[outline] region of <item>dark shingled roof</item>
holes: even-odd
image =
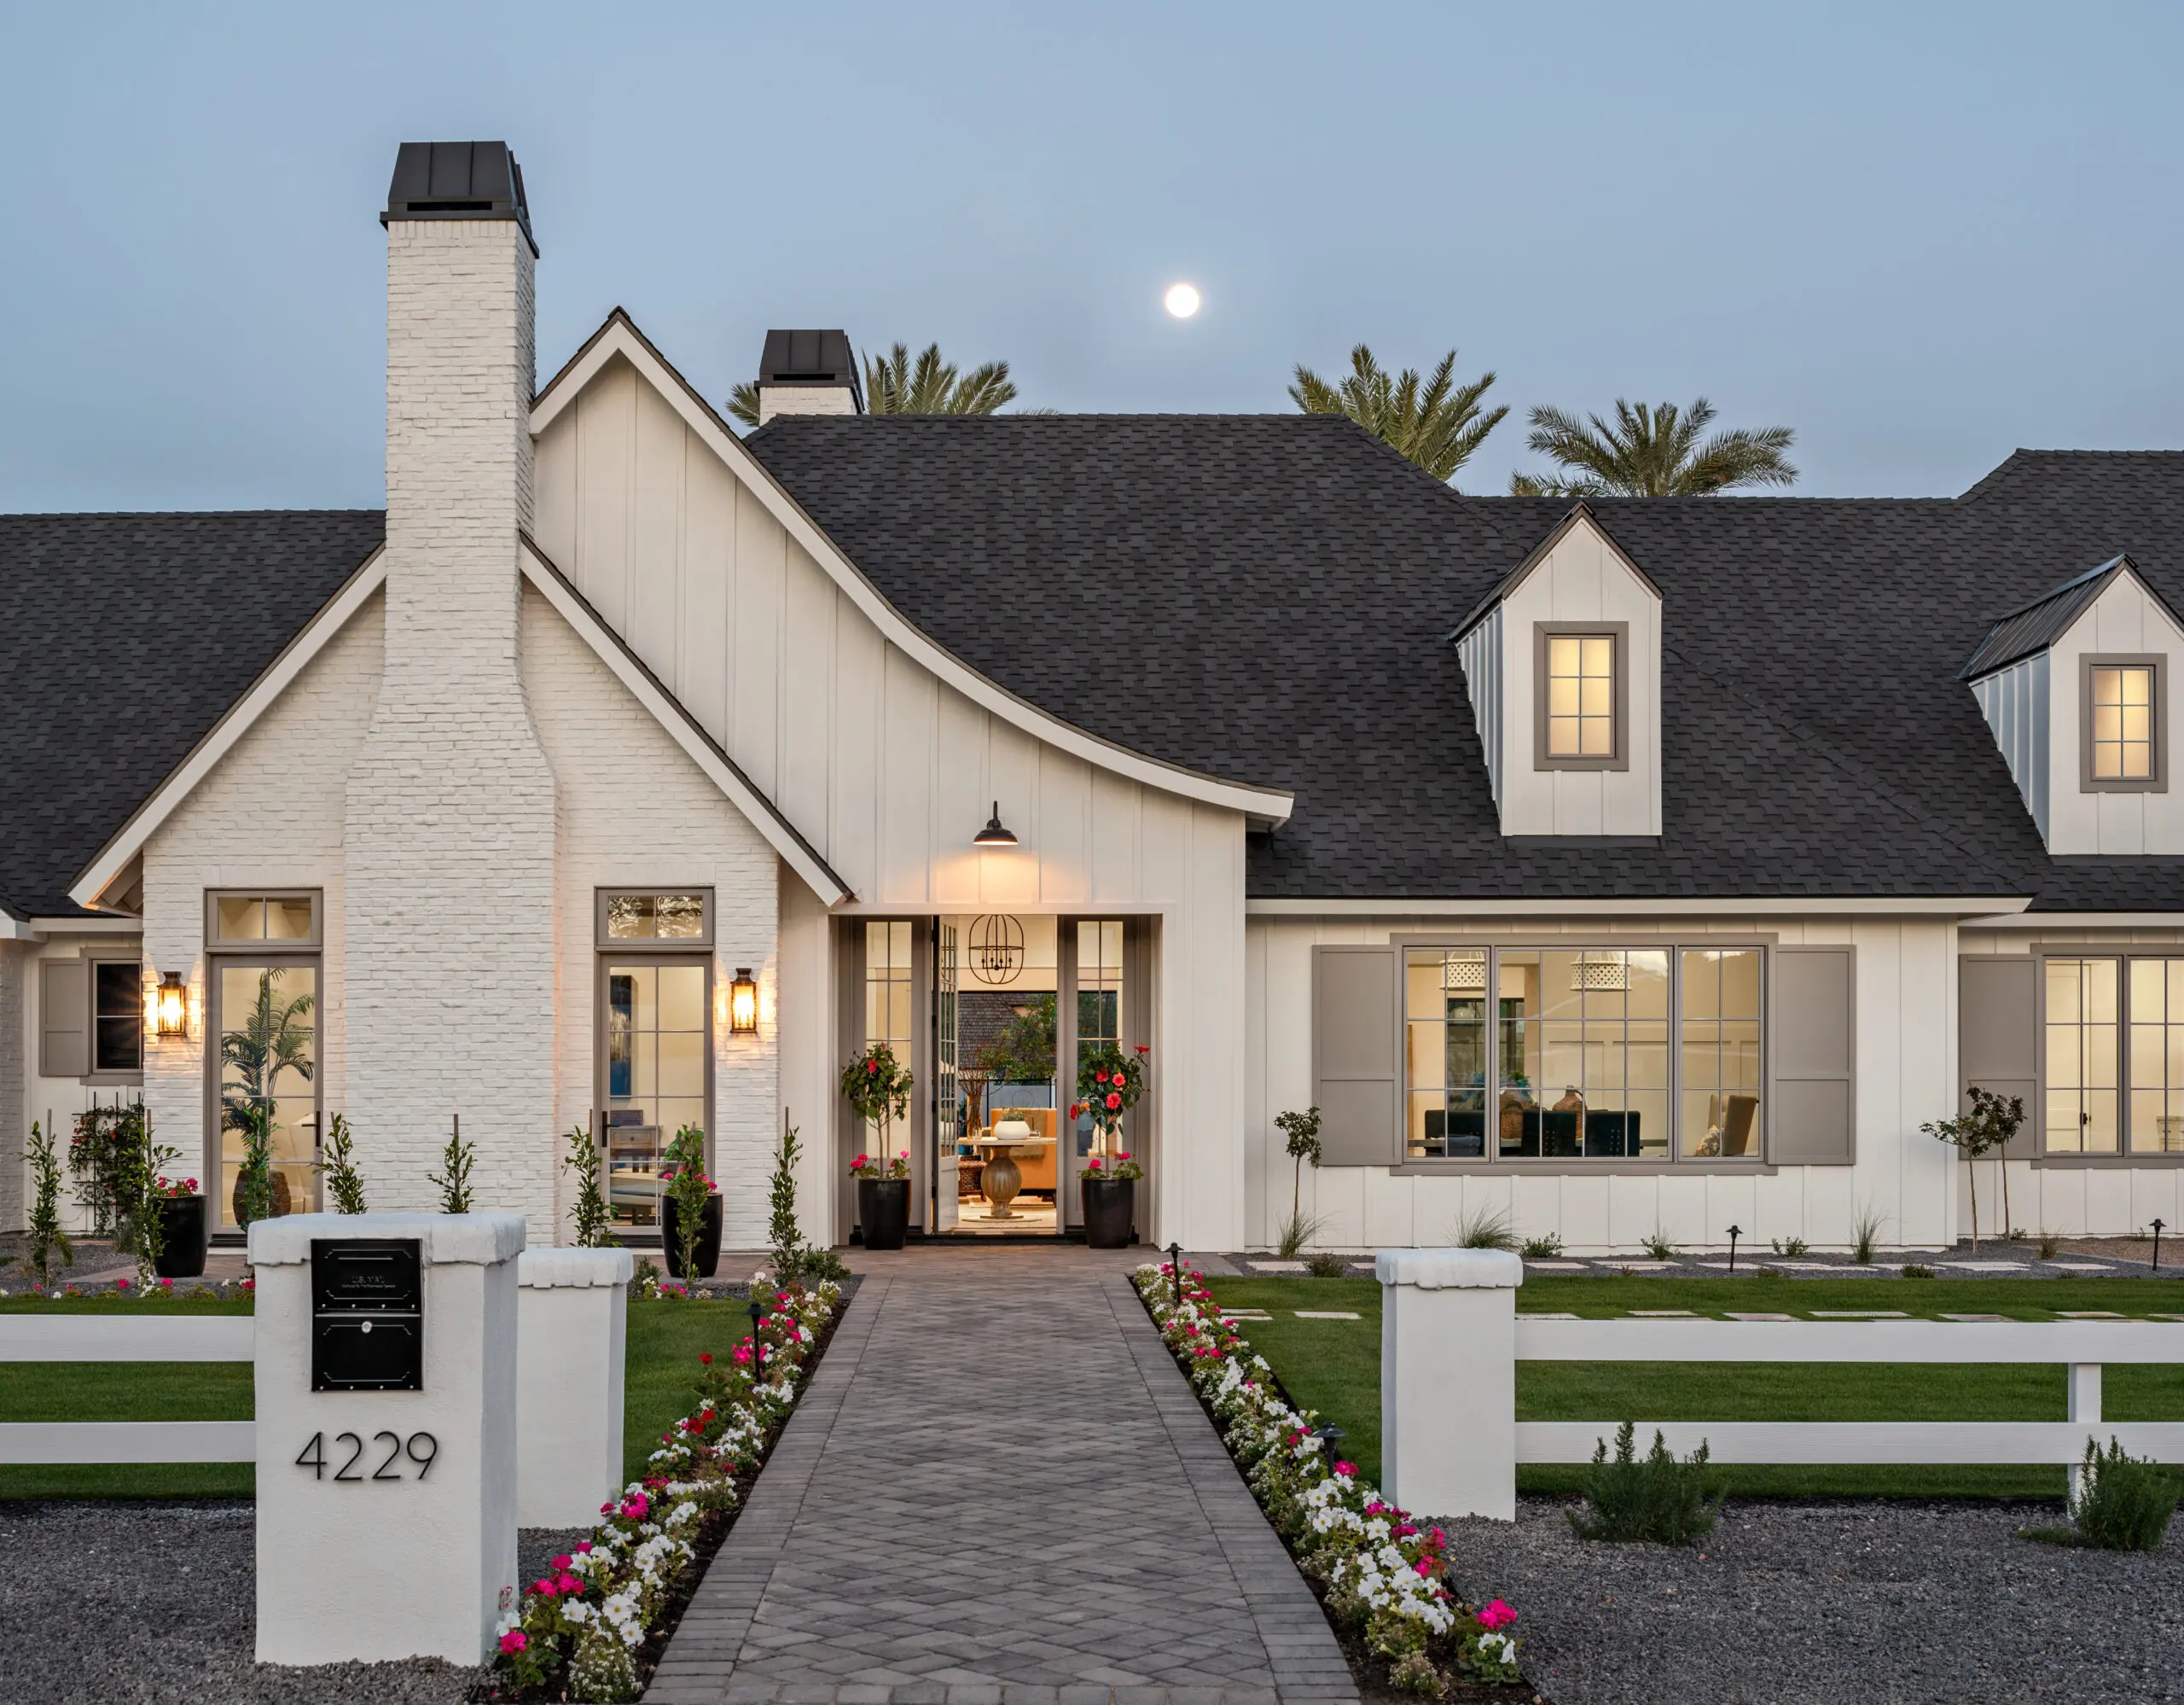
[[[383,515],[375,511],[0,515],[0,636],[5,637],[8,680],[0,698],[0,795],[8,801],[0,846],[0,906],[20,917],[74,913],[67,890],[82,869],[383,539]]]
[[[2067,581],[2033,602],[1997,620],[1960,673],[1960,678],[1971,682],[2049,649],[2100,596],[2113,578],[2129,566],[2129,558],[2117,557]]]
[[[1706,499],[1595,500],[1599,522],[1664,592],[1664,832],[1657,846],[1554,847],[1502,838],[1450,629],[1529,554],[1569,508],[1564,501],[1458,496],[1338,416],[780,417],[750,446],[904,615],[980,671],[1060,717],[1118,743],[1200,771],[1296,793],[1292,820],[1250,844],[1247,876],[1254,897],[1344,898],[2033,894],[2039,907],[2103,911],[2184,908],[2184,859],[2049,858],[1959,670],[2000,615],[2123,552],[2172,604],[2184,594],[2184,453],[2018,453],[1960,500]]]

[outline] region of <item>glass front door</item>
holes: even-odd
[[[220,959],[214,972],[218,1071],[218,1212],[222,1224],[231,1228],[246,1223],[236,1202],[241,1173],[253,1129],[270,1120],[270,1216],[310,1211],[315,1207],[318,1131],[316,1070],[318,967],[306,961],[246,964]]]
[[[706,1069],[709,1033],[708,963],[702,959],[634,958],[604,964],[604,1095],[610,1201],[615,1219],[623,1224],[651,1225],[658,1223],[662,1155],[667,1144],[685,1126],[704,1130],[706,1118]]]

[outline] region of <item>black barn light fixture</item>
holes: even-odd
[[[979,847],[1014,847],[1019,844],[1018,836],[1004,826],[998,814],[998,801],[995,800],[988,823],[974,835],[973,844]]]

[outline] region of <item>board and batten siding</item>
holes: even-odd
[[[1498,606],[1458,642],[1459,656],[1491,788],[1498,808],[1502,796],[1502,773],[1504,751],[1502,657],[1503,614]]]
[[[2049,831],[2049,701],[2050,658],[2043,651],[1972,683],[1972,690],[2022,797],[2045,841]]]
[[[1246,1215],[1253,1246],[1269,1244],[1290,1207],[1293,1172],[1274,1115],[1310,1104],[1315,948],[1382,946],[1399,936],[1612,946],[1623,941],[1772,937],[1779,947],[1848,947],[1855,983],[1855,1156],[1851,1164],[1777,1165],[1771,1172],[1713,1173],[1675,1166],[1657,1173],[1488,1169],[1463,1173],[1399,1172],[1388,1165],[1304,1168],[1302,1207],[1326,1219],[1317,1241],[1335,1248],[1444,1243],[1471,1214],[1507,1213],[1521,1236],[1558,1234],[1573,1252],[1633,1252],[1658,1229],[1686,1248],[1726,1245],[1726,1227],[1740,1225],[1746,1240],[1799,1237],[1821,1248],[1848,1244],[1858,1212],[1869,1207],[1886,1218],[1885,1242],[1942,1245],[1955,1238],[1949,1151],[1918,1132],[1921,1122],[1947,1115],[1955,1106],[1956,926],[1947,921],[1797,917],[1622,919],[1585,924],[1411,918],[1341,920],[1256,916],[1246,921],[1248,975]]]
[[[1112,772],[1046,743],[974,703],[892,644],[773,517],[741,476],[690,429],[634,367],[617,358],[537,436],[536,537],[542,550],[855,891],[851,912],[1135,912],[1160,917],[1160,1033],[1154,1040],[1165,1141],[1154,1190],[1160,1233],[1206,1248],[1233,1247],[1244,1230],[1234,1180],[1241,1173],[1243,1063],[1237,1021],[1243,985],[1244,818]],[[834,1033],[816,1019],[785,1022],[781,1098],[814,1151],[831,1115]],[[820,921],[785,898],[784,1000],[809,986],[819,1014],[833,1012],[831,959],[805,938]],[[971,847],[994,801],[1021,845],[997,852]],[[1057,634],[1050,666],[1078,667]],[[810,1224],[829,1224],[815,1202]]]

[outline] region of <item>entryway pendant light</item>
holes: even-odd
[[[730,986],[730,1027],[733,1034],[754,1034],[758,1027],[758,988],[749,968],[738,968]]]
[[[993,802],[992,812],[988,823],[974,836],[973,845],[983,847],[1013,847],[1019,844],[1017,836],[1004,826],[998,814],[998,800]]]

